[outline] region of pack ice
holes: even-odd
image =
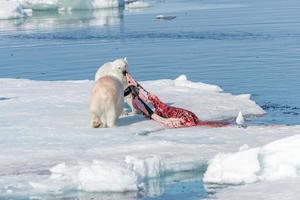
[[[268,143],[276,139],[296,134],[299,129],[282,126],[251,126],[245,129],[241,129],[235,126],[216,128],[197,127],[178,129],[168,129],[157,123],[138,115],[121,117],[118,128],[104,129],[92,129],[89,125],[89,99],[93,81],[86,80],[78,81],[41,81],[6,79],[0,79],[0,130],[1,136],[0,149],[0,196],[13,195],[56,193],[62,193],[70,191],[105,192],[116,192],[150,190],[155,191],[155,186],[148,187],[145,181],[152,177],[161,177],[171,173],[201,169],[205,168],[207,161],[219,152],[230,152],[237,151],[244,143],[254,148]],[[143,86],[166,102],[173,105],[186,108],[195,112],[202,120],[234,119],[240,111],[246,116],[264,114],[264,112],[255,102],[250,99],[250,95],[234,95],[223,92],[219,86],[191,82],[184,75],[174,80],[167,80],[146,81],[140,82]]]

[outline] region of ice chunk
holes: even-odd
[[[91,166],[85,166],[81,168],[78,175],[79,189],[89,192],[99,192],[108,191],[113,192],[138,191],[138,178],[135,172],[130,169],[126,166],[118,165],[105,161],[106,162],[100,161],[95,161]]]
[[[144,179],[145,178],[160,177],[160,175],[164,173],[164,165],[160,158],[156,156],[143,159],[140,159],[136,157],[132,156],[126,156],[125,161],[132,166],[133,170],[142,178]]]
[[[88,9],[90,10],[95,9],[108,8],[119,7],[124,6],[124,0],[18,0],[21,5],[25,8],[29,8],[35,10],[53,10],[53,9],[62,11],[63,10],[69,11],[72,10],[84,10]]]
[[[257,181],[258,177],[257,178],[256,174],[260,169],[259,163],[257,159],[257,154],[259,149],[255,148],[250,150],[238,152],[234,154],[225,154],[221,153],[216,155],[213,159],[209,161],[209,165],[207,170],[203,178],[204,182],[217,183],[228,183],[232,184],[251,183]]]
[[[136,9],[145,8],[151,7],[151,6],[148,2],[142,1],[132,1],[134,2],[130,2],[126,4],[126,8],[132,9]]]
[[[58,9],[59,4],[59,0],[18,0],[19,3],[25,8],[27,8],[35,10],[45,10]]]
[[[171,20],[176,18],[176,16],[168,16],[162,15],[158,15],[157,14],[156,19],[169,20]]]
[[[218,154],[209,162],[209,166],[204,176],[204,182],[223,183],[231,183],[235,184],[244,183],[251,183],[256,181],[271,180],[278,180],[286,178],[300,177],[300,134],[297,135],[278,140],[270,143],[260,148],[256,148],[231,154]]]
[[[94,160],[92,163],[86,162],[76,165],[70,165],[68,166],[64,163],[59,164],[50,169],[52,174],[48,179],[38,182],[29,182],[32,187],[43,192],[62,192],[66,190],[80,190],[90,192],[118,192],[133,191],[137,191],[139,186],[139,180],[137,174],[133,171],[125,164],[120,164],[105,160],[100,161]]]
[[[27,16],[27,14],[21,6],[16,0],[0,0],[0,20],[3,19],[11,19],[22,18]],[[30,14],[30,12],[28,9],[28,14]]]

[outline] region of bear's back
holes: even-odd
[[[96,81],[100,78],[104,76],[110,75],[110,73],[112,69],[112,63],[110,62],[103,64],[97,71],[95,75],[95,81]]]

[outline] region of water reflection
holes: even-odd
[[[46,11],[34,11],[33,16],[25,19],[5,20],[0,20],[0,32],[13,31],[31,31],[29,30],[47,31],[55,29],[75,27],[96,26],[110,26],[119,25],[123,17],[124,8],[110,8],[108,9],[101,9],[92,11],[90,10],[76,11],[68,12]]]

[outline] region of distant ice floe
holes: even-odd
[[[61,13],[64,12],[69,12],[73,10],[92,10],[106,8],[115,8],[124,6],[125,3],[124,0],[0,0],[0,19],[14,19],[27,17],[32,15],[32,10],[57,10]]]
[[[262,147],[245,150],[231,154],[221,153],[217,155],[211,160],[209,161],[209,165],[204,177],[204,182],[217,183],[227,183],[231,184],[252,183],[259,181],[281,180],[282,179],[300,177],[300,134],[297,135],[278,140],[270,143]]]
[[[151,4],[147,3],[149,2],[141,1],[134,1],[126,3],[126,8],[131,9],[138,9],[151,7]]]
[[[58,15],[52,12],[45,12],[42,17],[30,17],[25,20],[20,19],[12,23],[10,20],[0,20],[0,29],[2,28],[12,30],[20,29],[20,28],[24,30],[29,31],[33,29],[48,30],[55,29],[59,28],[63,26],[68,29],[74,27],[76,22],[76,26],[90,25],[91,26],[102,26],[115,25],[119,24],[121,19],[123,15],[123,11],[118,8],[108,8],[106,9],[102,9],[84,12],[71,12],[64,10],[60,11],[60,14]],[[77,20],[82,18],[86,20]]]
[[[156,19],[165,20],[171,20],[176,18],[176,16],[169,16],[161,15],[162,14],[158,15],[157,14]]]
[[[22,7],[16,0],[0,0],[0,20],[3,19],[12,19],[23,18],[27,16],[31,15],[31,10],[27,10],[27,11],[24,9]]]
[[[95,9],[108,8],[119,7],[124,6],[124,0],[18,0],[21,5],[25,8],[29,8],[35,10],[49,10],[53,9],[60,10],[91,10]]]

